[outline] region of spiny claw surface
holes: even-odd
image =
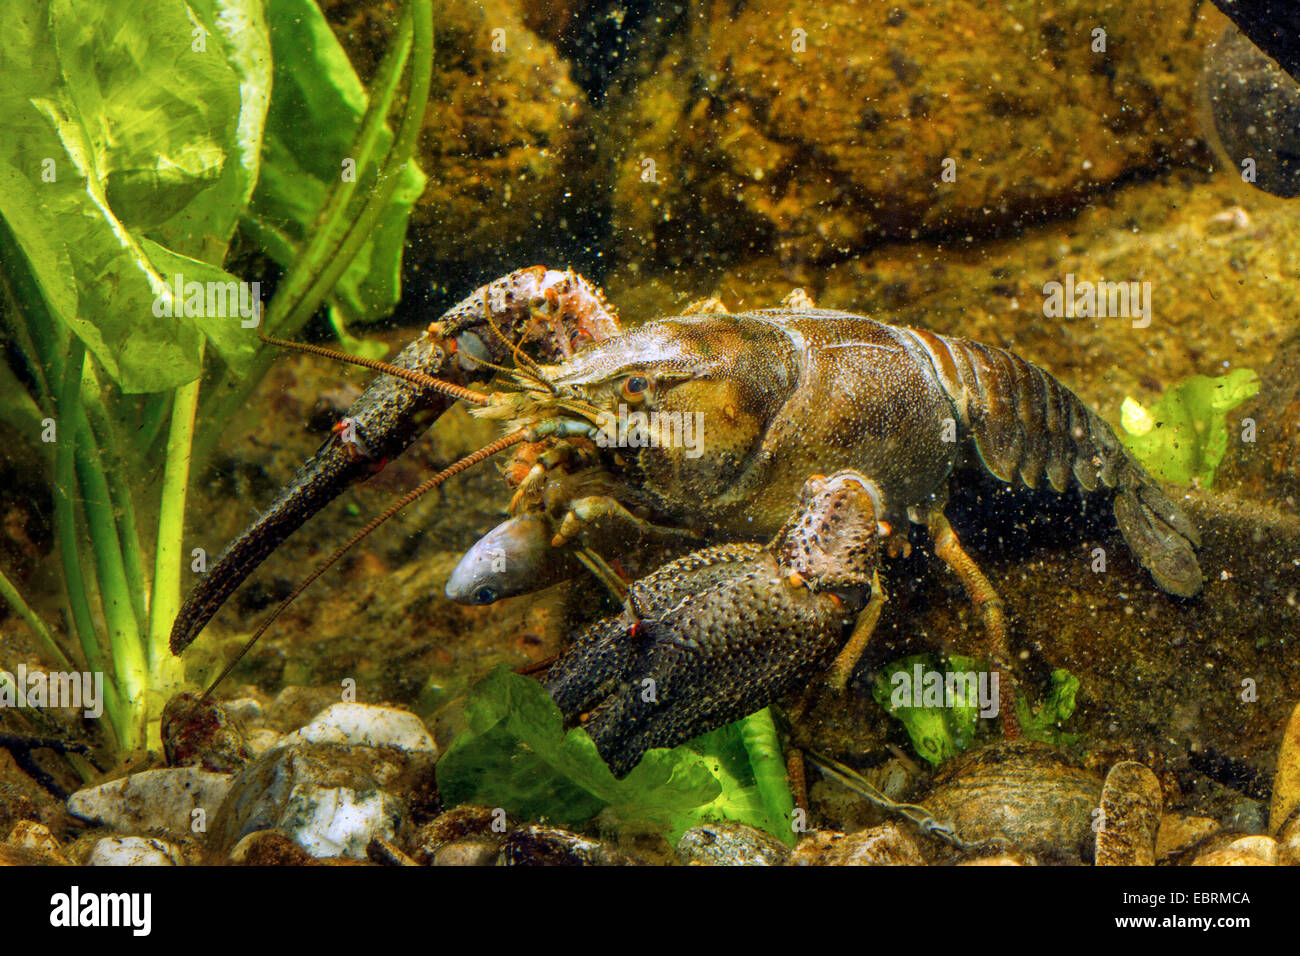
[[[672,562],[631,586],[623,614],[597,622],[581,631],[547,674],[545,685],[570,723],[581,722],[616,775],[624,776],[651,747],[669,747],[754,712],[805,684],[829,663],[867,597],[877,564],[875,506],[856,472],[841,472],[820,483],[808,483],[800,508],[769,545],[735,544],[703,549]],[[791,587],[791,575],[798,576],[800,587]]]

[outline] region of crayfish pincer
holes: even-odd
[[[879,492],[870,480],[847,469],[825,478],[815,475],[805,483],[797,509],[769,545],[735,544],[710,547],[671,562],[629,587],[622,614],[597,622],[580,631],[550,669],[544,683],[569,723],[583,725],[616,776],[625,776],[651,747],[669,747],[753,713],[790,693],[824,670],[870,596],[877,594],[880,529],[876,514]]]

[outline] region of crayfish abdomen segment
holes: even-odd
[[[984,468],[999,480],[1036,489],[1044,476],[1057,493],[1066,491],[1070,475],[1086,493],[1103,492],[1113,496],[1116,519],[1124,539],[1163,590],[1186,598],[1201,591],[1202,577],[1193,549],[1201,544],[1196,529],[1138,462],[1130,457],[1110,427],[1055,378],[1009,351],[919,330],[902,330],[926,356],[960,416],[962,430]]]

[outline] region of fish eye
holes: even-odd
[[[478,587],[473,593],[472,596],[473,603],[479,605],[485,605],[493,603],[497,600],[497,593],[494,588],[486,585]]]
[[[644,396],[650,385],[649,379],[643,375],[632,375],[624,383],[622,389],[624,397],[633,400],[641,400]]]

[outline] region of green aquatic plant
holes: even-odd
[[[958,754],[971,745],[977,728],[980,708],[977,686],[971,682],[953,683],[953,703],[947,701],[947,687],[941,680],[947,672],[976,674],[985,669],[978,659],[959,656],[944,659],[920,653],[887,664],[876,677],[872,687],[873,699],[904,725],[918,755],[935,765]],[[926,697],[926,675],[936,675],[940,680]]]
[[[1074,745],[1082,735],[1066,732],[1062,726],[1076,710],[1076,698],[1080,685],[1080,680],[1065,669],[1055,669],[1051,675],[1051,686],[1044,700],[1037,708],[1032,707],[1022,696],[1016,699],[1017,714],[1023,737],[1059,747],[1068,747]]]
[[[978,680],[951,681],[951,702],[947,675],[962,674],[974,678],[988,670],[980,659],[959,656],[939,657],[928,654],[917,654],[891,662],[876,676],[872,689],[874,699],[904,725],[916,753],[935,766],[969,748],[974,742],[982,707]],[[1079,680],[1064,669],[1056,669],[1051,676],[1051,686],[1043,702],[1034,709],[1022,695],[1016,695],[1015,703],[1022,736],[1061,747],[1072,743],[1077,737],[1062,731],[1061,726],[1074,712]]]
[[[737,821],[759,827],[788,843],[795,841],[790,817],[794,808],[774,723],[767,709],[673,749],[652,749],[622,781],[615,778],[582,728],[564,729],[560,711],[541,685],[502,666],[472,688],[464,711],[468,725],[438,761],[437,776],[440,795],[448,806],[470,803],[498,806],[524,819],[548,819],[570,827],[584,824],[604,810],[617,820],[659,826],[673,843],[688,829],[705,821]]]
[[[156,739],[161,704],[185,679],[167,637],[180,602],[186,493],[196,462],[196,418],[211,442],[231,417],[230,396],[247,396],[271,361],[258,339],[259,323],[276,335],[293,335],[325,300],[347,318],[393,307],[406,216],[423,180],[411,161],[431,79],[432,17],[429,0],[413,0],[404,7],[396,38],[367,99],[317,7],[308,0],[160,0],[109,0],[90,6],[70,0],[11,0],[0,36],[0,60],[8,67],[0,104],[0,317],[18,363],[0,362],[0,407],[8,426],[40,452],[52,484],[55,537],[65,579],[67,630],[79,644],[81,664],[104,675],[105,709],[119,750],[137,751]],[[264,318],[256,283],[244,283],[226,269],[237,232],[287,268]],[[58,666],[71,668],[77,656],[62,645],[11,581],[0,574],[0,595],[29,624]],[[294,137],[342,166],[330,186],[304,175]],[[384,127],[404,75],[407,89],[396,137]]]
[[[1126,397],[1121,408],[1121,439],[1127,447],[1157,479],[1176,484],[1196,483],[1209,488],[1226,451],[1229,433],[1225,415],[1256,394],[1259,388],[1258,378],[1252,370],[1238,369],[1220,377],[1192,376],[1168,388],[1151,408],[1146,408],[1131,397]]]

